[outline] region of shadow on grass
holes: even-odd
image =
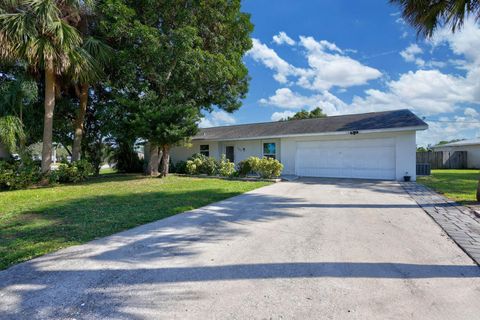
[[[64,204],[54,204],[39,211],[27,211],[17,214],[0,225],[0,270],[10,265],[69,245],[81,243],[164,218],[186,211],[241,194],[242,191],[227,192],[221,189],[207,188],[201,190],[169,192],[165,191],[88,197],[70,201]],[[116,177],[114,181],[120,181]]]

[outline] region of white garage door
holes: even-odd
[[[395,179],[395,143],[394,139],[366,139],[364,140],[349,140],[319,141],[297,142],[296,160],[295,162],[297,176],[327,177],[352,178],[381,179],[391,180]]]

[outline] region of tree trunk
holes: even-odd
[[[80,100],[80,104],[76,119],[74,125],[74,136],[72,152],[72,161],[76,161],[80,160],[81,148],[82,136],[83,138],[84,122],[88,100],[88,91],[89,87],[88,84],[82,84],[81,86],[79,100]]]
[[[476,199],[478,199],[476,200],[480,202],[480,178],[477,185]]]
[[[169,171],[169,164],[170,156],[169,152],[170,146],[168,145],[163,145],[162,150],[162,154],[161,177],[165,177],[168,175]]]
[[[157,145],[150,143],[150,155],[146,172],[146,175],[154,176],[158,176],[159,174],[158,169],[160,160],[160,156],[159,155],[160,151],[158,145]]]
[[[43,145],[42,148],[42,161],[41,168],[43,174],[47,174],[51,171],[52,156],[52,152],[53,118],[55,103],[55,75],[53,69],[53,63],[50,61],[46,62],[45,75],[45,86],[44,117]]]

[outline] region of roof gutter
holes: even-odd
[[[422,126],[417,126],[397,128],[380,129],[364,130],[357,130],[342,131],[326,132],[318,133],[298,134],[277,135],[265,136],[261,136],[242,138],[214,139],[216,138],[211,139],[199,137],[193,137],[192,140],[195,141],[239,141],[250,140],[267,139],[290,138],[301,137],[324,136],[331,136],[350,135],[355,131],[355,135],[362,134],[373,133],[392,132],[413,131],[417,131],[429,129],[427,124]]]

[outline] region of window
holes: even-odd
[[[263,153],[264,157],[276,159],[276,143],[264,143],[263,146]]]
[[[200,153],[206,156],[207,157],[209,157],[209,145],[200,145]]]

